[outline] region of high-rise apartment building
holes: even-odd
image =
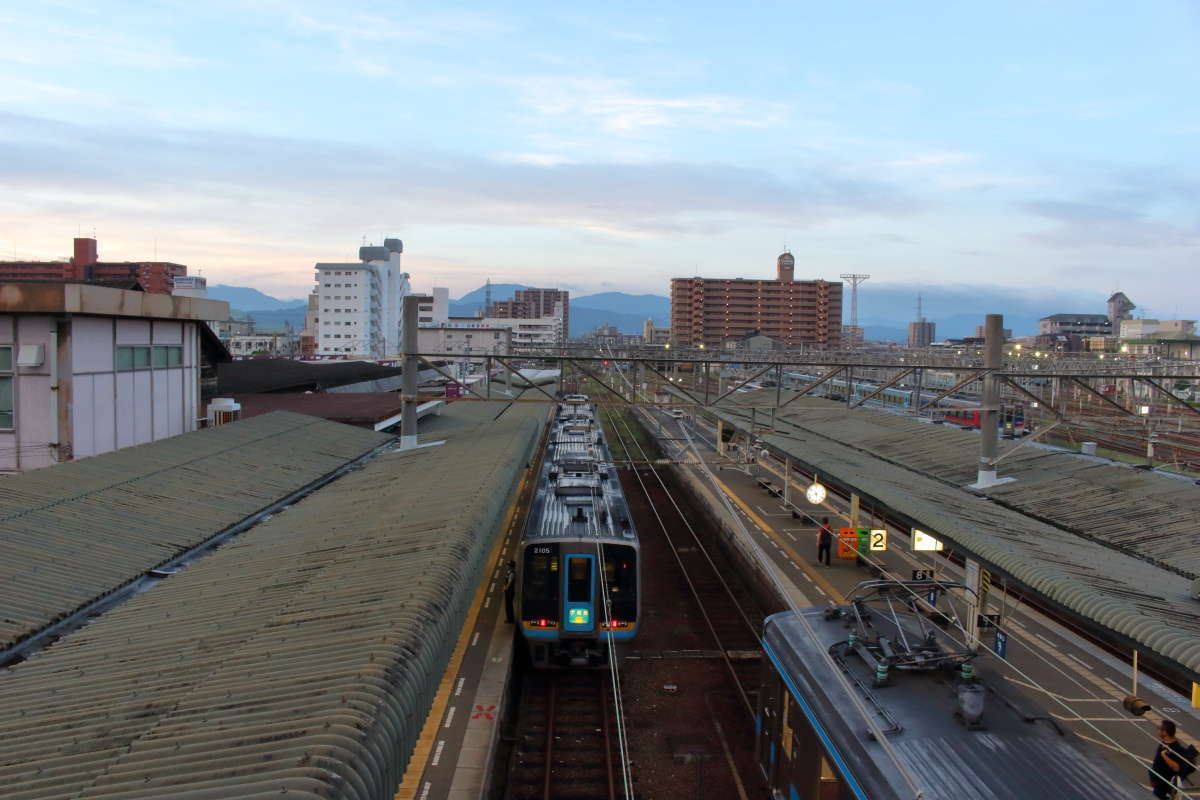
[[[0,261],[0,281],[68,281],[77,282],[100,281],[136,281],[144,292],[171,294],[174,287],[174,278],[187,276],[187,267],[181,264],[157,261],[121,262],[103,262],[99,260],[97,239],[89,237],[76,237],[74,241],[74,254],[71,259],[63,261]]]
[[[494,302],[486,312],[486,316],[494,318],[518,318],[533,319],[560,316],[562,320],[562,329],[564,338],[569,336],[569,291],[547,288],[530,288],[516,291],[512,300]]]
[[[315,355],[377,359],[401,353],[400,341],[404,298],[410,293],[409,275],[401,270],[402,241],[398,239],[385,239],[383,246],[364,246],[359,249],[359,262],[316,263]]]
[[[793,254],[785,252],[777,258],[777,276],[775,280],[694,278],[674,278],[671,287],[671,336],[674,343],[684,346],[719,346],[727,340],[742,337],[755,331],[778,342],[785,347],[813,346],[823,348],[836,347],[840,341],[842,310],[842,283],[822,280],[795,281],[794,277],[795,261]]]

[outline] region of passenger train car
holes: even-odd
[[[764,660],[756,726],[756,758],[773,793],[778,798],[881,800],[924,799],[1120,800],[1145,796],[1147,792],[1031,699],[976,662],[976,656],[961,644],[961,631],[948,624],[951,605],[946,593],[967,591],[961,584],[878,580],[861,583],[842,606],[804,608],[767,617],[763,638]],[[932,592],[937,603],[936,611],[920,600]]]
[[[966,427],[980,428],[979,402],[951,397],[947,397],[937,402],[938,409],[944,412],[943,420]],[[849,381],[839,376],[826,381],[817,391],[838,400],[844,400],[848,391],[856,401],[865,398],[878,390],[878,385],[868,381]],[[879,392],[864,402],[868,405],[905,409],[913,408],[916,390],[890,387]],[[1027,434],[1023,402],[1006,403],[998,419],[998,427],[1015,435]],[[784,374],[784,388],[797,388],[818,380],[817,376],[789,372]],[[934,399],[939,392],[927,388],[921,394],[920,402],[927,403]]]
[[[616,647],[633,639],[637,632],[640,613],[640,556],[638,539],[603,430],[595,416],[596,408],[585,395],[571,395],[556,407],[519,556],[517,578],[517,617],[534,667],[598,667],[610,664]]]

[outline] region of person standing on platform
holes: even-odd
[[[1170,720],[1162,720],[1157,731],[1160,744],[1156,750],[1150,770],[1149,776],[1154,796],[1160,798],[1171,798],[1175,796],[1175,779],[1183,773],[1188,775],[1194,769],[1192,760],[1188,758],[1190,750],[1176,739],[1176,724]]]
[[[829,517],[823,517],[821,526],[818,531],[818,563],[823,563],[826,567],[831,567],[831,551],[833,540],[833,533],[829,523]]]
[[[510,560],[507,565],[504,585],[505,599],[506,624],[515,624],[514,611],[513,607],[515,594],[515,582],[516,564],[514,560]]]

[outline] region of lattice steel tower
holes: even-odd
[[[849,282],[851,287],[851,303],[850,326],[854,327],[858,327],[857,304],[857,296],[858,286],[872,276],[865,274],[841,274],[840,278],[845,281]]]

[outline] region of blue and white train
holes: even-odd
[[[602,667],[614,662],[615,649],[634,638],[638,629],[640,613],[640,555],[638,539],[604,433],[596,417],[596,408],[585,396],[571,395],[557,406],[519,554],[516,579],[518,623],[533,666],[542,668],[569,667]]]

